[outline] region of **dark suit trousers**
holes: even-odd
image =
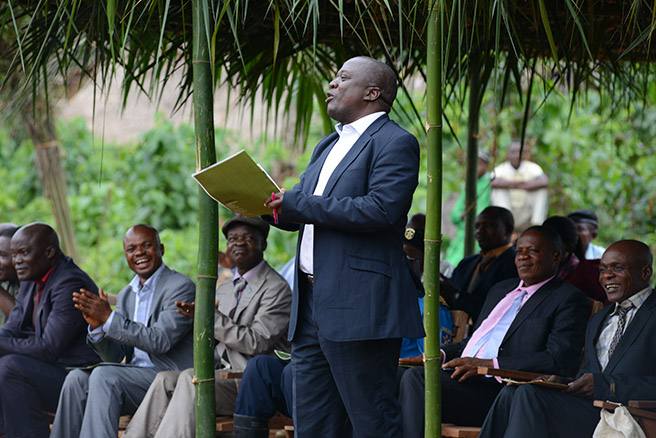
[[[461,383],[451,378],[451,371],[442,371],[441,376],[442,406],[442,422],[447,423],[453,423],[463,426],[480,426],[495,398],[502,387],[495,379],[483,377],[473,377]],[[423,367],[413,367],[404,373],[401,378],[399,390],[399,399],[401,404],[403,424],[403,438],[420,438],[424,436],[425,403],[425,376]]]
[[[483,425],[480,436],[484,438],[569,438],[573,437],[580,438],[591,437],[600,418],[600,409],[593,406],[593,401],[562,393],[556,390],[531,385],[505,386],[496,399]]]
[[[292,407],[292,369],[289,362],[270,356],[261,355],[250,359],[242,377],[236,402],[235,414],[266,419],[270,418],[278,411],[287,416],[291,417]]]
[[[24,355],[11,354],[0,358],[0,407],[1,415],[0,434],[5,433],[8,438],[47,438],[50,433],[49,426],[43,411],[56,412],[59,394],[67,373],[64,368],[43,362]]]
[[[399,438],[401,434],[399,406],[395,397],[396,375],[401,339],[389,339],[337,342],[326,340],[318,329],[313,316],[312,299],[312,287],[305,278],[301,278],[298,324],[292,346],[292,363],[294,378],[294,412],[295,434],[298,438],[341,438],[347,435],[347,414],[356,438]]]

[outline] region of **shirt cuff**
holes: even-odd
[[[446,356],[445,351],[442,349],[440,349],[440,353],[441,363],[443,364],[445,362]]]
[[[107,333],[113,319],[115,313],[113,310],[105,323],[101,325],[94,329],[92,329],[89,325],[88,330],[89,337],[92,342],[97,342],[101,340],[105,335]]]

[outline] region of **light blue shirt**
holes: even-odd
[[[138,275],[135,275],[129,285],[131,292],[135,294],[135,307],[132,321],[146,325],[149,317],[153,296],[159,280],[166,264],[163,263],[142,285]],[[130,364],[135,366],[146,367],[153,367],[154,365],[150,358],[148,353],[135,347],[133,356]],[[98,342],[107,334],[113,320],[115,313],[114,310],[103,325],[93,330],[89,330],[90,337],[93,342]]]

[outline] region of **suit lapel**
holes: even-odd
[[[150,326],[150,322],[152,317],[155,310],[161,307],[161,303],[164,295],[160,290],[166,285],[170,272],[169,268],[165,266],[157,282],[157,284],[153,292],[153,296],[151,302],[147,319],[147,326]],[[132,307],[132,311],[134,311],[134,306],[135,298],[133,293],[132,295],[133,303]]]
[[[337,166],[330,177],[323,192],[324,196],[329,195],[333,188],[344,172],[358,156],[370,141],[373,134],[377,132],[390,118],[386,115],[382,115],[372,123],[358,139]]]
[[[591,339],[586,339],[584,351],[586,359],[590,364],[592,372],[602,372],[597,354],[596,353],[596,344],[602,328],[602,324],[613,310],[613,306],[608,306],[597,313],[589,322],[589,331],[592,335]]]
[[[649,297],[638,310],[628,326],[626,328],[615,349],[613,354],[610,358],[604,372],[608,374],[612,372],[613,368],[620,362],[624,354],[636,340],[643,329],[645,325],[653,314],[653,308],[656,304],[656,295],[653,291]]]
[[[254,296],[256,296],[262,288],[266,282],[266,275],[269,268],[265,261],[265,265],[261,267],[254,279],[248,283],[241,295],[233,320],[237,321],[241,313],[246,309],[247,309]]]
[[[535,292],[521,308],[514,319],[504,338],[504,341],[516,331],[519,327],[540,305],[549,295],[552,289],[558,284],[560,284],[560,280],[554,278]]]

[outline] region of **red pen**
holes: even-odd
[[[273,209],[273,213],[274,223],[277,224],[278,224],[278,214],[276,209]],[[275,193],[272,192],[271,199],[273,201],[275,201],[276,200]]]

